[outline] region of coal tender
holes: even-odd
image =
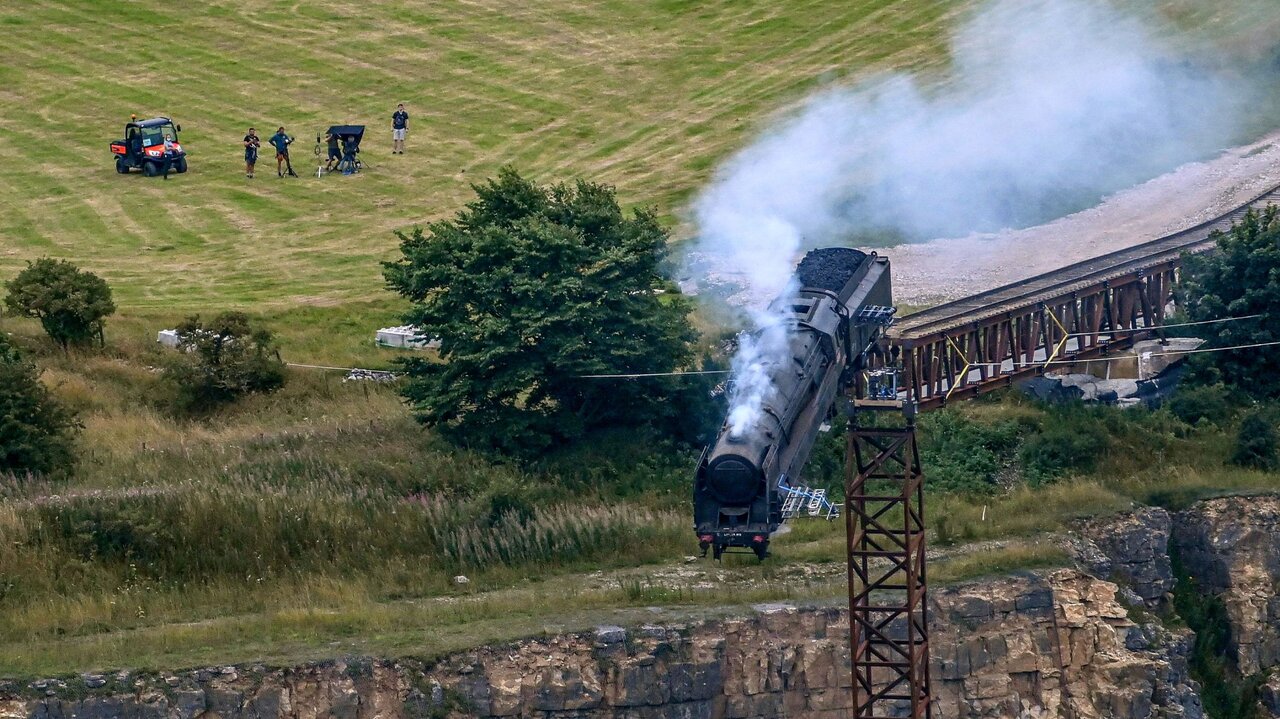
[[[796,269],[799,290],[795,296],[774,301],[789,323],[789,361],[770,366],[772,390],[766,397],[758,421],[735,435],[726,420],[713,444],[704,449],[696,474],[694,492],[695,529],[704,555],[709,547],[717,560],[729,548],[746,548],[762,559],[767,555],[770,536],[782,523],[783,492],[778,489],[796,482],[813,446],[822,423],[831,416],[835,399],[847,391],[893,314],[889,259],[845,247],[809,251]]]

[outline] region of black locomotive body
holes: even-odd
[[[789,361],[778,363],[769,369],[773,389],[764,401],[759,421],[734,435],[726,421],[713,444],[705,449],[697,469],[694,487],[694,527],[704,553],[711,548],[717,560],[728,547],[750,548],[762,559],[766,556],[771,535],[782,523],[783,492],[778,485],[797,481],[823,422],[829,417],[835,399],[848,388],[893,311],[888,258],[844,248],[831,248],[811,251],[796,269],[799,292],[775,305],[789,323]]]

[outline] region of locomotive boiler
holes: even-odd
[[[762,560],[767,554],[771,535],[781,524],[785,487],[798,479],[823,423],[831,415],[835,399],[848,390],[893,314],[889,259],[846,247],[811,250],[795,270],[798,293],[776,300],[773,309],[786,318],[788,351],[768,368],[771,383],[756,421],[735,431],[727,420],[713,443],[705,449],[697,467],[694,485],[694,526],[704,555],[709,548],[717,559],[729,548],[749,548]]]

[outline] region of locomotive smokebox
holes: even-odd
[[[709,465],[707,470],[708,488],[713,495],[722,502],[729,505],[738,505],[749,504],[759,491],[763,477],[755,463],[741,456],[730,454],[717,456]]]

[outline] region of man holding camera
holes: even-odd
[[[257,159],[260,142],[255,129],[251,127],[244,138],[246,174],[246,178],[254,178],[254,170]]]
[[[405,136],[406,138],[408,115],[402,103],[397,105],[397,109],[392,117],[393,141],[393,154],[404,154]]]
[[[293,138],[288,136],[285,132],[285,128],[281,125],[276,134],[269,139],[269,143],[277,150],[277,169],[278,177],[284,177],[283,168],[287,168],[288,175],[292,177],[297,177],[291,165],[289,157],[288,146],[293,142]]]

